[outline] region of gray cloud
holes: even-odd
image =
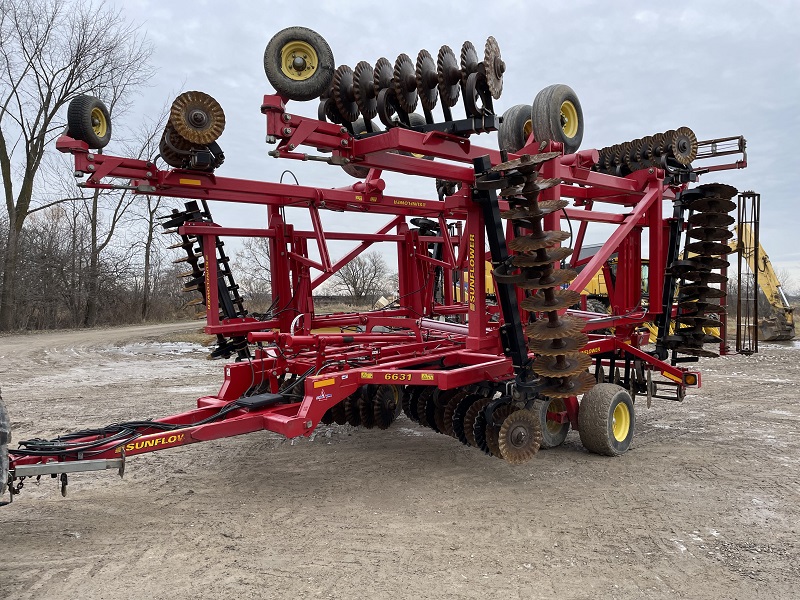
[[[135,104],[135,112],[154,114],[179,91],[198,88],[216,97],[226,110],[227,126],[221,142],[227,156],[221,175],[275,181],[284,169],[292,169],[303,184],[331,187],[347,185],[353,181],[336,167],[270,159],[264,141],[264,118],[259,111],[262,95],[271,91],[263,72],[263,49],[272,35],[286,26],[301,25],[315,29],[327,39],[339,65],[386,56],[392,61],[401,51],[413,56],[423,47],[435,54],[443,43],[457,51],[467,38],[480,49],[488,35],[496,36],[508,67],[503,95],[495,106],[501,111],[515,104],[531,102],[538,90],[552,83],[567,83],[575,89],[583,106],[585,121],[584,147],[600,147],[683,125],[691,127],[700,139],[743,134],[748,140],[749,168],[707,176],[704,181],[718,180],[762,193],[762,237],[773,262],[800,275],[792,223],[796,222],[793,149],[800,135],[800,36],[800,4],[789,0],[767,2],[679,1],[668,3],[570,1],[566,2],[410,2],[379,5],[347,1],[316,3],[299,10],[297,3],[285,1],[172,3],[132,0],[118,3],[132,20],[142,22],[155,46],[156,77]],[[433,184],[415,178],[388,176],[387,193],[433,197]],[[221,223],[234,226],[250,225],[264,213],[255,207],[219,206],[214,214]],[[326,224],[352,227],[353,216],[326,215]],[[316,114],[316,102],[292,104],[291,111],[311,116]],[[480,136],[473,142],[494,147],[495,136]],[[363,230],[384,218],[364,220]]]

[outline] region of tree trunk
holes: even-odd
[[[143,292],[142,294],[141,315],[142,321],[146,321],[149,312],[150,304],[151,270],[151,252],[153,240],[153,225],[152,220],[148,222],[148,232],[145,245],[144,266]]]
[[[20,236],[13,222],[9,227],[4,265],[4,273],[2,285],[2,290],[0,293],[0,330],[5,331],[10,331],[14,326],[16,291],[15,286],[17,278],[19,243]]]
[[[92,202],[90,224],[91,239],[90,240],[90,262],[88,274],[87,301],[83,324],[86,328],[94,326],[96,322],[99,298],[99,258],[98,235],[98,218],[99,190],[96,189],[92,196]]]

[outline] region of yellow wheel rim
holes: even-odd
[[[526,140],[531,134],[533,130],[532,129],[532,122],[529,118],[525,123],[523,127],[523,132]]]
[[[104,113],[100,108],[93,108],[91,112],[91,121],[93,130],[96,135],[101,138],[105,137],[108,130],[108,123]]]
[[[627,437],[630,430],[631,421],[631,417],[629,409],[627,405],[621,402],[614,409],[612,420],[612,429],[614,437],[618,442],[624,441]]]
[[[309,79],[315,73],[318,63],[318,57],[316,52],[312,46],[305,42],[297,40],[287,43],[281,50],[281,69],[284,74],[291,79],[297,81],[301,81]]]
[[[567,100],[562,103],[560,111],[561,115],[562,130],[568,138],[572,138],[577,135],[579,126],[577,109],[573,103]]]
[[[551,399],[546,409],[549,412],[565,412],[566,408],[563,399]],[[556,435],[560,433],[563,426],[563,423],[547,418],[546,419],[545,426],[550,433]]]

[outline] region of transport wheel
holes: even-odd
[[[8,445],[11,441],[11,434],[10,421],[7,414],[0,394],[0,496],[4,495],[8,481],[9,464],[8,453]]]
[[[540,91],[535,98],[532,107],[532,122],[534,134],[537,141],[552,140],[564,144],[564,154],[570,154],[576,152],[580,146],[582,140],[584,128],[583,116],[581,106],[576,94],[569,86],[562,84],[556,84],[547,87]]]
[[[516,153],[524,146],[532,131],[531,106],[529,105],[520,104],[511,107],[504,112],[498,131],[498,140],[500,150]]]
[[[109,111],[103,102],[94,96],[82,95],[75,97],[69,104],[67,113],[68,129],[69,134],[72,138],[86,142],[91,149],[100,149],[104,147],[110,142],[112,129]]]
[[[579,415],[579,431],[581,440],[585,448],[591,452],[604,455],[613,456],[622,454],[629,449],[635,428],[634,404],[628,392],[623,388],[614,384],[598,384],[585,394],[580,404]]]
[[[296,26],[281,30],[269,41],[264,54],[264,66],[267,78],[279,94],[292,100],[303,101],[310,100],[321,95],[329,89],[334,73],[334,58],[331,49],[322,36],[312,30]]]
[[[556,398],[548,399],[537,399],[534,403],[532,412],[539,416],[542,434],[541,448],[552,448],[563,444],[569,431],[570,425],[569,421],[561,423],[552,419],[548,419],[547,412],[562,412],[566,411],[566,406],[563,398]]]
[[[367,177],[370,169],[367,167],[360,166],[357,164],[350,163],[342,165],[342,169],[349,175],[358,179],[363,179]],[[354,134],[358,135],[368,133],[366,123],[363,116],[352,123]],[[375,122],[371,122],[372,130],[374,132],[381,131],[381,129]]]

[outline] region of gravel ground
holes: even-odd
[[[764,343],[760,355],[702,360],[703,386],[680,404],[657,399],[650,410],[637,401],[637,428],[631,451],[619,458],[598,457],[584,451],[575,431],[560,448],[540,452],[534,460],[516,468],[400,418],[388,431],[322,425],[311,439],[289,441],[264,432],[131,458],[123,481],[110,473],[73,475],[67,499],[61,497],[53,480],[27,485],[13,504],[0,509],[0,597],[48,599],[213,598],[555,598],[795,598],[800,588],[800,454],[799,347]],[[16,440],[132,418],[155,417],[190,409],[198,396],[215,392],[222,380],[222,363],[207,361],[197,345],[175,342],[196,323],[0,337],[0,382]]]

